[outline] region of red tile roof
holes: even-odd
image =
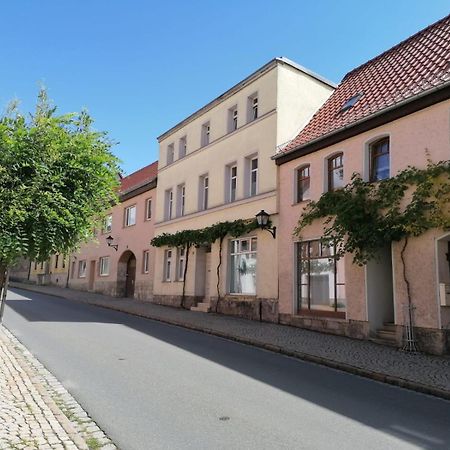
[[[347,74],[337,88],[302,131],[279,152],[284,154],[346,127],[385,109],[449,81],[450,77],[450,15],[428,27],[364,64],[356,68]],[[343,105],[351,98],[358,94],[362,94],[358,101],[350,108],[342,110]]]
[[[140,169],[121,179],[120,182],[120,193],[128,192],[133,189],[143,185],[157,177],[158,167],[158,163],[157,161]]]

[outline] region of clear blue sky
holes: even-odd
[[[3,109],[12,98],[21,99],[23,111],[32,110],[40,82],[46,85],[60,112],[78,111],[85,106],[95,119],[95,128],[109,132],[110,137],[120,143],[113,150],[121,159],[125,173],[129,173],[157,159],[158,151],[156,137],[276,56],[285,56],[337,83],[350,70],[446,15],[450,12],[448,0],[381,0],[373,1],[349,0],[237,0],[211,1],[95,0],[14,0],[2,2],[0,37],[1,46],[0,85],[0,104]]]

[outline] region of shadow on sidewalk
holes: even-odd
[[[313,364],[304,362],[209,335],[87,304],[49,296],[43,294],[12,289],[15,298],[8,298],[7,305],[29,322],[83,322],[120,324],[216,363],[317,405],[423,448],[448,450],[450,441],[450,402],[382,384]],[[277,411],[271,411],[276,417]]]

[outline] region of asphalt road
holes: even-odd
[[[179,449],[408,449],[414,448],[450,449],[450,402],[373,381],[208,335],[117,312],[36,293],[16,290],[9,293],[4,323],[64,385],[85,409],[122,450]]]

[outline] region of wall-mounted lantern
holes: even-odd
[[[262,209],[260,212],[256,214],[256,218],[258,225],[262,230],[266,230],[270,232],[275,240],[276,236],[276,227],[269,227],[269,223],[270,215]]]
[[[114,239],[110,234],[106,239],[106,240],[108,247],[112,247],[113,248],[117,251],[118,251],[118,244],[113,244]]]

